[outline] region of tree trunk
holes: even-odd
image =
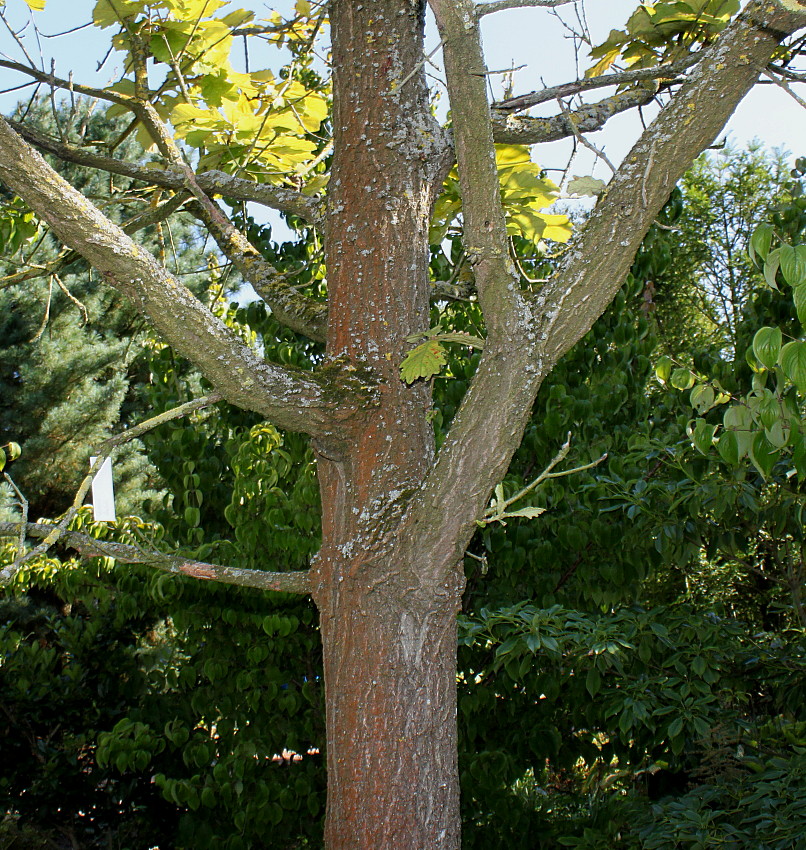
[[[457,762],[456,706],[456,617],[462,582],[449,580],[444,588],[399,594],[345,580],[320,608],[326,694],[328,793],[325,842],[329,850],[358,848],[393,850],[456,850],[459,845],[459,792]]]
[[[434,461],[433,430],[426,416],[431,403],[429,387],[421,382],[410,388],[399,379],[400,362],[410,347],[406,337],[429,327],[428,231],[435,190],[442,183],[432,154],[439,153],[440,133],[430,113],[422,65],[424,5],[416,0],[379,0],[362,3],[338,0],[331,5],[334,79],[334,162],[330,183],[326,244],[329,294],[328,357],[370,371],[380,382],[380,402],[355,423],[345,454],[334,456],[322,447],[317,459],[323,506],[323,545],[314,567],[314,597],[321,614],[327,712],[328,803],[325,831],[328,850],[435,850],[459,846],[459,798],[456,747],[456,625],[462,582],[454,563],[443,569],[411,556],[412,544],[405,532],[407,504]]]

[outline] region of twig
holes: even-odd
[[[431,58],[443,47],[443,43],[441,40],[435,48],[420,61],[414,67],[393,89],[393,93],[399,91]]]
[[[25,550],[25,528],[28,522],[29,503],[10,476],[4,472],[4,477],[16,493],[21,508],[22,516],[20,527],[18,546],[18,551],[21,555]]]
[[[601,158],[611,170],[614,175],[617,170],[605,153],[585,138],[579,130],[570,111],[560,97],[557,101],[570,129],[579,142],[585,147],[593,152],[597,158]]]
[[[65,284],[61,280],[57,274],[53,273],[52,277],[56,282],[59,287],[70,301],[74,303],[83,315],[84,324],[87,324],[89,320],[88,311],[85,305],[69,291]]]
[[[793,91],[787,82],[773,74],[769,69],[765,69],[763,73],[774,83],[781,88],[788,94],[802,107],[806,108],[806,101]]]
[[[546,7],[550,8],[577,2],[579,0],[495,0],[495,2],[477,4],[475,12],[477,18],[500,11],[516,8],[527,7]]]
[[[492,104],[492,110],[520,111],[561,97],[569,97],[587,91],[599,88],[622,85],[628,83],[661,79],[672,80],[701,60],[700,54],[693,54],[674,64],[656,66],[652,68],[599,75],[562,84],[501,101]]]
[[[564,477],[593,468],[603,462],[608,457],[606,452],[599,458],[592,462],[581,466],[555,473],[551,471],[566,457],[570,450],[571,438],[571,433],[569,432],[566,441],[557,454],[539,476],[532,482],[512,497],[504,502],[504,508],[509,506],[536,488],[539,484],[548,479],[555,478]]]

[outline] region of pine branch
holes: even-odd
[[[31,265],[25,270],[0,278],[0,290],[25,281],[52,274],[59,274],[74,263],[83,259],[77,251],[67,250],[53,261],[40,265]],[[164,220],[181,208],[187,201],[189,192],[178,192],[166,201],[159,205],[133,217],[121,225],[121,229],[128,235],[132,235],[140,230]]]

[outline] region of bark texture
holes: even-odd
[[[458,847],[459,799],[456,759],[455,677],[456,657],[455,618],[462,588],[456,558],[442,568],[442,581],[433,581],[433,562],[427,555],[418,561],[403,517],[406,506],[434,462],[433,430],[425,415],[432,402],[427,384],[407,385],[399,379],[399,365],[409,347],[405,337],[429,327],[428,228],[445,146],[441,132],[430,114],[422,65],[424,6],[416,0],[383,0],[362,4],[338,0],[331,4],[334,76],[334,163],[329,189],[326,243],[329,297],[327,355],[371,371],[378,379],[380,402],[353,424],[349,449],[336,457],[320,450],[318,462],[323,508],[323,544],[314,569],[314,597],[321,614],[327,712],[328,801],[325,844],[333,849],[438,850]]]

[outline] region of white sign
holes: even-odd
[[[111,458],[107,458],[93,478],[92,487],[93,508],[94,520],[98,522],[105,521],[116,522]],[[98,457],[90,457],[91,468]]]

